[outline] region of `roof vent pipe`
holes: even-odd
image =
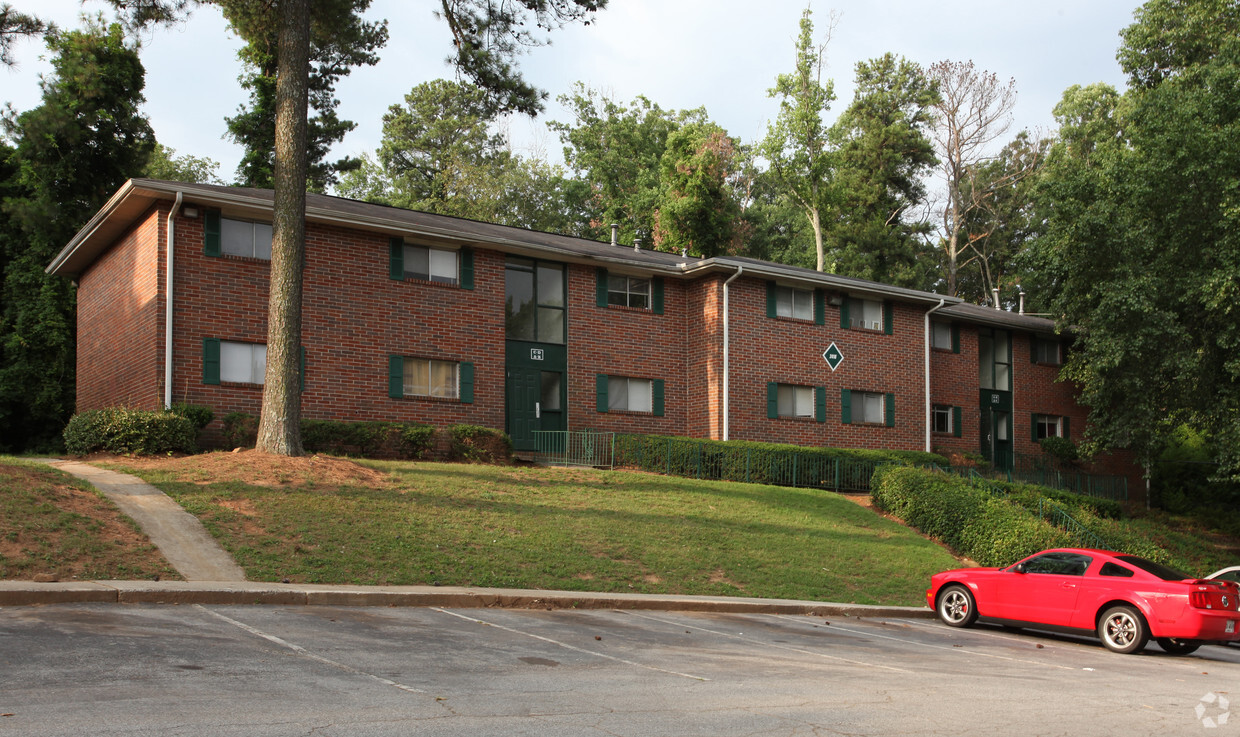
[[[1025,312],[1025,298],[1026,294],[1022,289],[1019,293],[1019,314],[1024,316]]]
[[[994,308],[997,310],[1001,309],[999,299],[999,287],[992,288],[992,291]]]
[[[637,252],[641,250],[641,238],[634,238],[633,251]]]
[[[611,231],[611,245],[614,246],[618,245],[618,231],[619,225],[614,223],[610,225]]]

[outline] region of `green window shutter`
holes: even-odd
[[[475,368],[473,362],[460,362],[459,367],[459,396],[460,402],[472,404],[474,400]]]
[[[778,418],[778,383],[774,382],[768,382],[767,387],[767,418],[774,419]]]
[[[608,386],[608,375],[604,374],[596,374],[596,411],[600,413],[606,413],[609,409]]]
[[[652,410],[654,415],[659,416],[664,416],[665,404],[665,385],[663,379],[654,379],[652,382]]]
[[[815,400],[815,418],[817,422],[823,423],[826,419],[826,386],[818,386],[814,388]]]
[[[204,240],[204,252],[206,256],[217,257],[222,255],[221,224],[221,213],[217,210],[206,210],[203,214]]]
[[[1070,440],[1070,418],[1065,415],[1062,419],[1062,429],[1063,437]]]
[[[600,268],[596,268],[596,305],[604,308],[608,306],[608,273],[606,269]]]
[[[766,316],[769,318],[775,318],[777,315],[776,298],[776,283],[769,280],[766,284]]]
[[[664,281],[662,277],[657,277],[652,280],[652,309],[655,314],[664,314]]]
[[[851,424],[851,391],[847,389],[841,389],[841,420],[843,424]]]
[[[460,263],[460,285],[463,289],[474,290],[474,251],[469,248],[462,248],[459,255]]]
[[[894,325],[893,304],[889,301],[884,301],[882,308],[882,315],[884,332],[888,335],[892,335]]]
[[[220,373],[221,361],[221,340],[213,338],[203,338],[203,383],[217,385],[221,383]]]
[[[840,325],[841,329],[849,329],[850,325],[849,302],[846,296],[842,301],[840,307]]]
[[[394,280],[404,280],[403,245],[403,238],[394,237],[389,239],[390,268],[389,277]]]
[[[885,396],[885,410],[884,414],[887,427],[895,427],[895,397],[894,393],[887,393]]]
[[[1031,440],[1036,443],[1038,440],[1038,413],[1031,413]]]
[[[819,289],[815,289],[813,307],[814,323],[817,325],[825,325],[825,302],[823,290]]]
[[[300,393],[305,391],[306,361],[306,351],[304,345],[300,347],[300,365],[299,388]]]
[[[960,353],[960,347],[959,324],[954,322],[951,325],[951,349],[953,353],[958,354]]]
[[[962,408],[958,406],[952,406],[952,420],[953,436],[958,438],[962,436],[963,432],[962,423]]]
[[[403,357],[398,355],[390,355],[388,376],[389,384],[389,397],[398,399],[404,397],[403,370]]]

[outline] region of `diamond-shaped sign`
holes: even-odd
[[[833,341],[824,352],[823,357],[828,364],[833,372],[842,364],[843,358],[843,354]]]

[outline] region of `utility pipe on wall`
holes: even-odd
[[[722,440],[729,441],[729,410],[730,406],[729,391],[729,355],[730,349],[729,322],[729,284],[740,276],[744,270],[742,265],[737,265],[737,272],[723,282],[723,380],[722,384],[723,400],[723,417]]]
[[[173,350],[173,291],[174,241],[175,229],[174,220],[182,204],[183,193],[178,191],[173,205],[167,218],[166,233],[167,251],[165,288],[166,298],[165,331],[164,407],[164,409],[170,409],[172,404]]]
[[[945,299],[941,298],[938,304],[927,311],[925,315],[925,341],[924,352],[925,368],[924,372],[925,386],[925,452],[931,452],[932,446],[933,418],[931,396],[931,351],[932,339],[930,315],[945,306]]]

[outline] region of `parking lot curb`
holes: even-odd
[[[102,581],[41,583],[24,581],[0,581],[0,606],[30,606],[81,603],[318,606],[493,608],[562,610],[595,609],[792,614],[815,616],[905,618],[931,618],[934,612],[924,607],[886,606],[760,598],[689,596],[461,587],[316,585],[250,582]]]

